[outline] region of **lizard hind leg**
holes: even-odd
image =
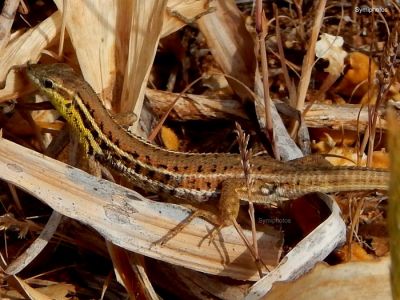
[[[209,237],[210,238],[209,243],[213,242],[217,234],[224,227],[232,224],[232,220],[236,220],[240,207],[240,202],[237,191],[237,188],[243,186],[244,182],[241,178],[240,180],[233,180],[222,182],[221,195],[219,202],[218,212],[216,213],[212,210],[208,210],[200,208],[194,207],[191,205],[185,204],[184,206],[192,210],[192,213],[179,224],[159,240],[152,244],[164,246],[165,244],[183,230],[191,221],[197,217],[201,217],[211,223],[215,226],[212,231],[205,236],[200,242],[200,246],[203,241]]]
[[[214,228],[203,240],[209,237],[209,245],[213,242],[216,236],[222,228],[233,224],[237,217],[239,213],[240,205],[240,200],[237,193],[236,188],[240,187],[244,180],[235,180],[225,181],[222,183],[221,196],[219,202],[219,206],[218,215],[213,216],[216,221],[212,221],[209,216],[202,216],[206,219],[215,224]]]
[[[211,232],[205,236],[201,243],[209,237],[209,245],[213,242],[216,236],[222,228],[233,224],[233,222],[237,217],[239,213],[240,205],[240,200],[236,189],[244,184],[244,180],[240,179],[238,180],[227,180],[222,183],[221,194],[219,201],[218,214],[211,213],[208,211],[202,211],[203,215],[201,217],[209,221],[215,225],[215,226]]]

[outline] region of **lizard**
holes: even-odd
[[[250,193],[248,192],[240,155],[232,153],[195,153],[171,151],[150,143],[143,138],[128,132],[115,121],[89,84],[68,65],[59,63],[50,65],[30,64],[27,68],[28,77],[49,100],[77,135],[86,155],[116,171],[126,177],[136,186],[149,193],[163,194],[178,200],[183,199],[198,202],[219,198],[218,213],[214,214],[200,211],[191,216],[201,216],[220,228],[231,224],[231,220],[238,216],[241,200],[264,204],[292,199],[317,191],[326,193],[343,191],[384,190],[388,188],[389,174],[388,170],[359,167],[335,166],[323,163],[316,165],[304,164],[299,161],[280,162],[266,155],[251,157],[252,170],[251,168],[252,183]],[[173,232],[166,240],[177,234],[180,229]]]

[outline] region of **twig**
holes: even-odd
[[[4,3],[3,8],[0,15],[0,51],[5,48],[9,41],[11,28],[15,17],[16,11],[18,7],[20,1],[18,0],[5,0]]]
[[[264,12],[262,8],[262,1],[258,0],[256,3],[256,30],[258,35],[257,42],[257,48],[260,52],[263,83],[265,116],[266,120],[266,133],[271,143],[273,152],[276,159],[280,161],[280,155],[278,147],[276,141],[274,137],[274,133],[272,121],[271,108],[272,103],[269,92],[268,65],[267,60],[267,56],[265,42],[265,36],[267,35],[268,31],[267,21],[266,21]]]
[[[306,40],[305,39],[305,34],[303,17],[302,8],[303,1],[301,0],[294,0],[294,2],[298,15],[298,24],[297,28],[299,29],[299,34],[302,41]]]
[[[295,106],[296,96],[296,92],[295,87],[293,83],[290,79],[288,70],[286,65],[286,61],[283,48],[281,35],[280,31],[280,27],[278,11],[277,5],[274,2],[273,6],[276,23],[276,27],[275,27],[277,43],[279,53],[279,57],[281,64],[282,70],[287,88],[289,93],[289,101],[290,105],[294,107]]]
[[[298,88],[296,108],[302,112],[304,105],[308,88],[310,82],[311,74],[312,69],[315,55],[315,47],[322,24],[326,3],[326,0],[322,0],[318,2],[315,16],[314,23],[310,40],[309,47],[303,61],[301,76]],[[293,126],[291,130],[291,135],[294,136],[299,126],[299,122],[296,121]]]
[[[258,246],[256,236],[256,232],[254,210],[254,206],[251,200],[252,198],[252,194],[253,180],[251,176],[251,162],[250,162],[252,155],[252,150],[248,149],[248,145],[250,136],[245,134],[241,127],[239,123],[235,123],[236,127],[237,139],[239,147],[241,157],[241,161],[244,172],[249,202],[249,215],[251,220],[253,243],[256,264],[261,278],[262,272],[260,265],[260,259],[258,250]]]

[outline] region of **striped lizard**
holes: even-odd
[[[232,219],[238,216],[240,200],[249,201],[240,154],[216,153],[192,153],[169,151],[153,144],[138,136],[129,133],[115,122],[89,84],[66,64],[53,64],[51,65],[28,65],[27,72],[28,76],[47,97],[76,133],[86,154],[101,163],[117,171],[131,180],[134,185],[150,193],[166,194],[175,199],[187,199],[196,202],[219,198],[218,215],[201,215],[220,228],[230,224]],[[251,194],[253,203],[267,203],[292,199],[316,191],[328,193],[342,191],[369,190],[387,190],[389,174],[387,170],[356,167],[336,167],[323,164],[316,166],[295,162],[280,162],[266,156],[256,156],[251,158],[252,167],[251,174],[253,181]]]

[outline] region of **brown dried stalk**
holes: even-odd
[[[292,80],[290,78],[286,63],[286,59],[285,59],[281,36],[279,18],[277,5],[274,2],[273,6],[275,18],[276,25],[275,29],[276,33],[276,37],[279,54],[279,58],[281,63],[282,70],[287,88],[289,93],[289,101],[290,105],[294,107],[297,95],[296,97],[296,92],[295,87]]]
[[[257,49],[259,50],[261,58],[261,66],[263,87],[264,103],[266,123],[266,133],[271,143],[273,152],[276,159],[280,160],[280,155],[278,146],[276,141],[274,137],[274,131],[272,121],[272,116],[271,109],[272,101],[270,97],[269,90],[269,79],[267,57],[266,47],[265,42],[265,38],[268,32],[268,23],[265,17],[264,11],[262,8],[262,0],[257,0],[256,5],[256,30],[258,35],[257,42]]]
[[[369,167],[372,163],[372,155],[374,148],[375,135],[376,131],[376,126],[378,115],[378,108],[382,102],[386,100],[388,92],[395,76],[396,71],[394,66],[397,55],[400,46],[398,34],[399,36],[400,25],[397,21],[393,29],[390,34],[387,44],[386,44],[382,55],[380,61],[379,68],[376,73],[376,77],[378,82],[378,93],[376,103],[371,108],[371,121],[369,133],[368,156],[367,164]]]
[[[251,175],[251,168],[252,166],[251,161],[252,153],[252,149],[248,149],[248,145],[250,136],[245,134],[241,127],[239,123],[236,122],[236,127],[237,139],[239,147],[241,157],[241,161],[245,176],[249,202],[249,214],[251,221],[254,251],[256,264],[260,277],[262,277],[262,272],[261,265],[262,263],[260,259],[257,242],[256,233],[254,210],[254,206],[251,200],[252,198],[252,188],[254,182]]]

